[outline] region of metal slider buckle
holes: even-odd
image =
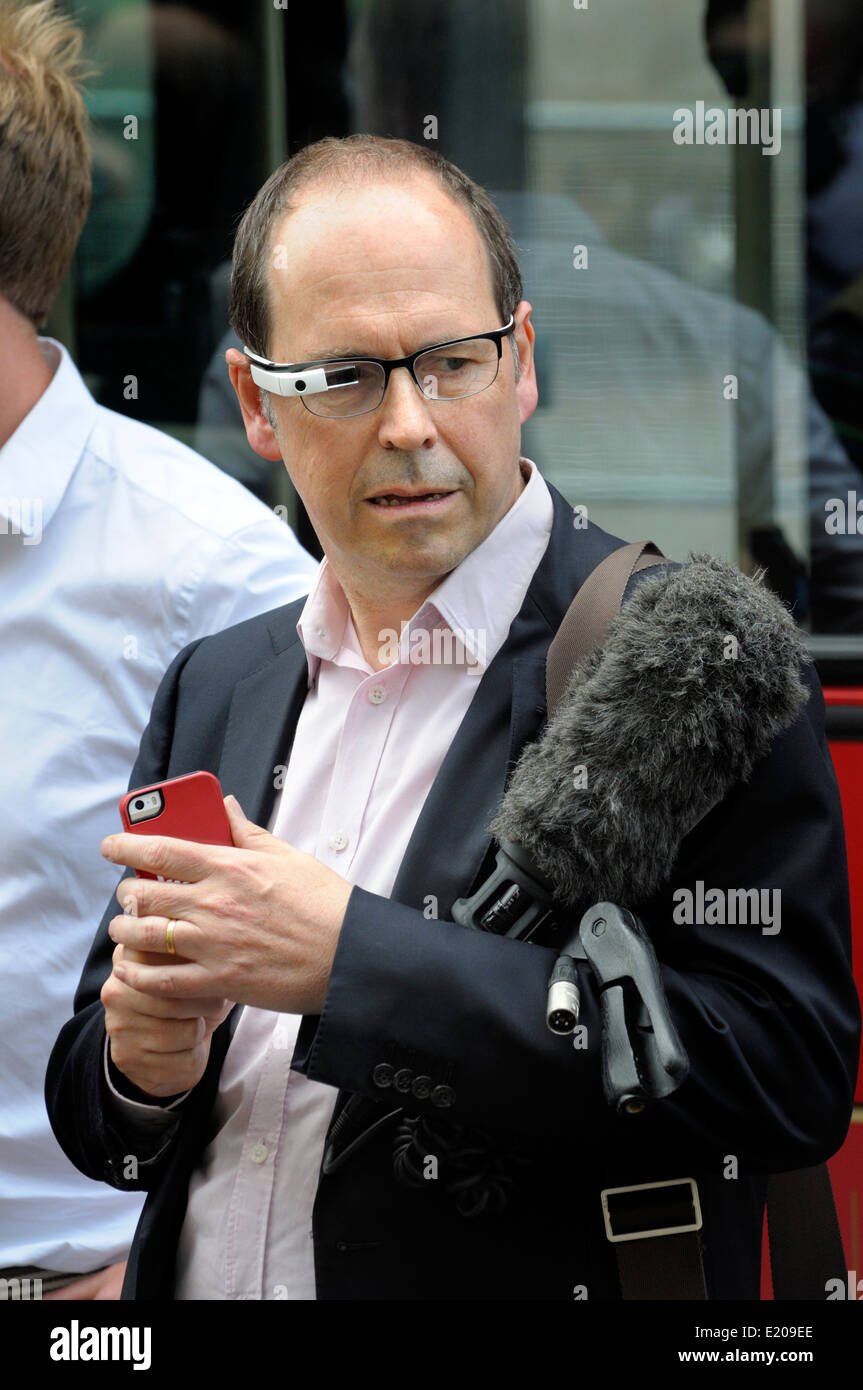
[[[690,1177],[674,1180],[603,1189],[600,1195],[607,1239],[611,1242],[630,1241],[697,1231],[702,1228],[702,1217],[696,1181]],[[651,1202],[642,1198],[627,1198],[627,1194],[657,1192],[661,1189],[677,1189],[677,1194],[668,1191]],[[649,1212],[651,1219],[661,1216],[665,1218],[665,1224],[645,1227],[641,1224]]]

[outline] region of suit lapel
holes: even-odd
[[[272,813],[277,787],[284,779],[279,773],[287,764],[297,724],[307,692],[308,665],[305,651],[294,628],[295,611],[292,604],[290,621],[286,623],[285,610],[279,610],[268,625],[274,649],[273,658],[236,685],[232,698],[218,774],[224,794],[233,794],[248,818],[258,825],[266,826]],[[224,1044],[225,1050],[232,1039],[244,1009],[244,1005],[235,1005],[228,1018]]]
[[[231,793],[237,798],[246,816],[257,824],[266,826],[272,813],[277,787],[282,785],[295,730],[307,692],[308,665],[305,651],[294,629],[292,642],[283,649],[275,621],[270,629],[276,649],[273,659],[237,684],[233,695],[219,769],[219,778],[225,794]]]

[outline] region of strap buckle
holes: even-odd
[[[702,1228],[702,1216],[696,1181],[690,1177],[680,1179],[603,1189],[600,1195],[607,1239],[612,1243],[645,1239],[697,1231]]]

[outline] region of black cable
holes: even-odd
[[[396,1178],[404,1186],[413,1190],[434,1188],[438,1183],[453,1198],[460,1215],[468,1217],[502,1212],[508,1204],[516,1181],[509,1165],[525,1164],[528,1160],[514,1155],[499,1156],[492,1140],[480,1130],[469,1129],[429,1116],[406,1116],[396,1129],[393,1151],[393,1167]],[[436,1183],[427,1176],[426,1165],[430,1157],[435,1158]]]

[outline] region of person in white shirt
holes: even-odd
[[[190,641],[308,593],[317,567],[287,526],[247,491],[197,454],[163,433],[102,408],[93,400],[65,347],[37,333],[70,264],[89,207],[90,181],[85,109],[77,86],[81,35],[49,2],[23,7],[0,0],[0,206],[0,556],[2,671],[0,686],[0,806],[4,836],[0,899],[0,1117],[0,1278],[6,1291],[26,1276],[41,1277],[43,1297],[119,1298],[126,1256],[140,1211],[141,1197],[112,1190],[77,1173],[52,1135],[43,1098],[45,1068],[58,1028],[69,1014],[80,970],[115,872],[98,854],[100,838],[119,826],[118,809],[155,691],[174,655]]]

